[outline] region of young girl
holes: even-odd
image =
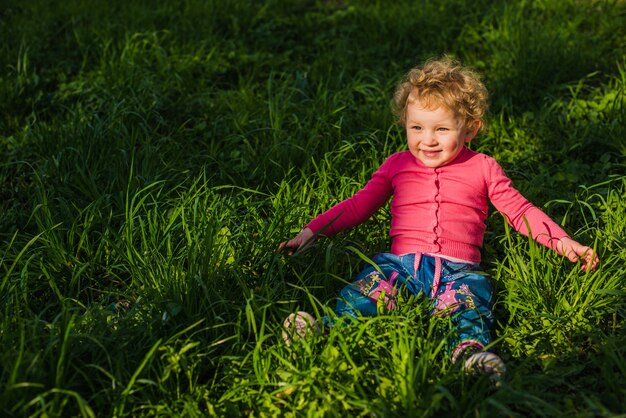
[[[316,217],[294,238],[280,244],[289,255],[311,243],[319,234],[330,236],[364,222],[393,196],[391,204],[391,252],[376,255],[373,260],[377,266],[367,266],[352,283],[341,291],[335,310],[337,316],[376,316],[378,299],[391,309],[395,306],[395,296],[401,287],[413,294],[423,293],[433,299],[433,313],[450,316],[457,332],[452,351],[453,362],[463,358],[465,371],[489,373],[496,379],[504,374],[505,368],[501,358],[485,349],[491,342],[490,330],[493,320],[491,309],[492,292],[488,279],[478,272],[489,201],[502,213],[513,228],[575,262],[580,260],[583,270],[594,269],[600,261],[592,249],[571,239],[564,230],[518,192],[497,162],[485,154],[475,152],[464,146],[475,137],[482,126],[489,94],[477,74],[448,57],[426,61],[425,66],[412,68],[397,87],[394,96],[395,113],[406,131],[408,150],[395,153],[386,159],[362,190]],[[283,336],[287,344],[311,330],[319,332],[319,323],[307,312],[298,312],[285,319]]]

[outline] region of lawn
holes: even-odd
[[[626,3],[622,1],[544,0],[422,0],[240,0],[86,1],[5,0],[0,8],[0,217],[0,415],[15,417],[195,417],[199,416],[372,417],[626,417]],[[402,297],[398,308],[286,347],[281,338],[281,322],[291,311],[306,310],[319,316],[331,313],[339,290],[354,277],[372,255],[389,249],[390,214],[386,206],[366,223],[289,257],[276,251],[279,243],[293,236],[317,214],[359,190],[388,155],[406,147],[404,133],[392,116],[390,103],[396,81],[414,64],[449,53],[481,73],[492,97],[486,128],[469,146],[496,158],[523,194],[552,217],[576,239],[594,247],[603,262],[591,273],[509,229],[502,215],[491,208],[481,263],[496,289],[495,349],[507,363],[508,376],[497,390],[486,377],[469,377],[450,361],[445,343],[447,320],[430,315],[428,299]]]

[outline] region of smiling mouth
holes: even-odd
[[[427,157],[434,157],[438,156],[441,151],[440,151],[422,150],[422,153]]]

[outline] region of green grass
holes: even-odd
[[[209,416],[542,416],[610,417],[626,415],[626,110],[624,106],[626,74],[626,4],[622,1],[328,1],[298,0],[49,2],[8,0],[0,14],[0,118],[0,416],[66,417]],[[511,230],[494,210],[489,217],[482,264],[496,287],[496,347],[509,366],[508,380],[495,392],[486,379],[469,379],[447,357],[445,320],[429,316],[427,299],[405,299],[398,310],[331,330],[330,334],[285,347],[280,337],[282,318],[298,309],[329,315],[340,288],[360,270],[366,257],[389,248],[389,212],[383,209],[365,224],[287,259],[276,251],[280,242],[296,234],[313,216],[360,189],[387,155],[404,147],[403,132],[394,124],[389,103],[395,83],[408,68],[428,57],[449,52],[482,72],[493,99],[486,130],[471,146],[496,157],[521,191],[581,241],[593,245],[603,261],[598,270],[588,273]]]

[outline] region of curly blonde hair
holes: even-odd
[[[434,109],[443,106],[453,112],[455,116],[462,120],[465,127],[470,129],[476,119],[484,123],[483,119],[488,107],[488,92],[477,73],[461,64],[452,57],[444,56],[443,58],[427,60],[423,66],[412,68],[398,84],[393,97],[394,113],[403,126],[406,122],[406,111],[409,104],[419,101],[428,108]]]

